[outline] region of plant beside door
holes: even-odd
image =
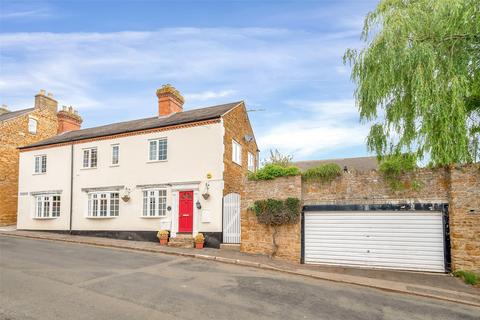
[[[168,230],[159,230],[157,234],[157,238],[159,239],[160,243],[160,245],[166,245],[168,244],[169,232]]]
[[[204,245],[205,238],[203,234],[202,233],[198,233],[195,237],[195,248],[198,249],[203,249]]]

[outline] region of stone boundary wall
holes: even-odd
[[[247,181],[245,196],[242,200],[241,211],[241,252],[271,255],[272,249],[272,228],[259,224],[253,212],[248,210],[254,201],[267,198],[284,199],[288,197],[296,197],[300,199],[303,205],[336,204],[389,204],[412,203],[449,203],[449,215],[452,270],[468,270],[480,272],[480,164],[442,169],[419,169],[412,178],[411,174],[403,178],[407,185],[414,178],[423,186],[416,191],[411,188],[407,188],[403,191],[393,191],[377,171],[344,173],[332,182],[326,183],[302,181],[301,177],[286,177],[268,181]],[[301,258],[301,222],[295,225],[280,226],[277,238],[279,249],[276,258],[299,263]]]
[[[247,210],[255,201],[268,198],[283,199],[290,197],[301,199],[301,193],[302,181],[300,176],[294,177],[286,177],[268,181],[246,181],[245,196],[241,201],[241,251],[250,253],[259,254],[271,255],[273,250],[272,233],[273,235],[273,227],[268,226],[258,223],[254,212]],[[276,241],[278,248],[276,258],[289,261],[299,262],[301,253],[301,234],[300,223],[293,225],[286,225],[277,227],[278,232],[276,237]]]

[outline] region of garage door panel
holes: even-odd
[[[444,272],[444,251],[443,240],[444,234],[442,216],[441,212],[391,212],[367,211],[361,212],[306,212],[305,217],[304,231],[305,239],[305,262],[315,264],[326,264],[364,266],[370,267],[432,271]]]

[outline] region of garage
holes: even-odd
[[[445,272],[445,231],[442,211],[423,210],[417,211],[373,210],[354,210],[334,211],[322,210],[321,206],[314,206],[304,211],[303,232],[303,261],[308,264],[319,264],[392,269],[437,272]]]

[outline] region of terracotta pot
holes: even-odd
[[[204,245],[204,243],[202,242],[198,243],[195,243],[195,248],[198,249],[203,249]]]
[[[168,242],[168,238],[160,238],[159,241],[160,239],[160,244],[163,245],[167,245]]]

